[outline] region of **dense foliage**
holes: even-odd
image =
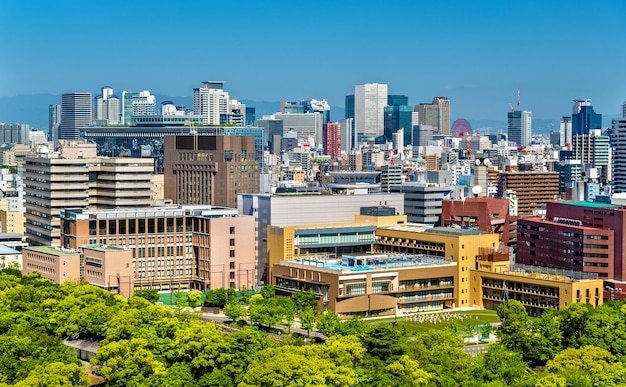
[[[490,386],[617,386],[626,384],[626,306],[616,302],[596,308],[579,304],[532,319],[525,314],[522,305],[514,301],[502,305],[498,311],[503,323],[498,331],[501,343],[489,345],[486,352],[473,357],[463,352],[464,341],[454,330],[429,332],[415,336],[398,330],[392,325],[368,325],[358,317],[342,322],[332,313],[314,314],[315,298],[307,294],[297,294],[291,299],[276,297],[271,287],[249,299],[234,298],[229,292],[214,291],[208,302],[214,305],[223,304],[227,314],[243,328],[228,333],[213,322],[203,322],[184,305],[200,305],[200,294],[176,295],[175,307],[155,306],[156,294],[144,290],[128,300],[87,284],[56,285],[33,274],[23,277],[19,273],[4,271],[0,276],[0,386],[88,386],[86,370],[63,343],[63,338],[86,338],[100,340],[100,349],[91,363],[98,374],[107,379],[107,386]],[[288,330],[297,319],[306,333],[321,332],[330,338],[318,344],[290,334],[269,334],[278,328]]]

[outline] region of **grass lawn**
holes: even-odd
[[[501,321],[494,310],[470,310],[468,311],[456,311],[433,313],[422,313],[412,314],[408,316],[401,316],[377,319],[369,320],[365,320],[367,324],[373,326],[386,324],[390,324],[396,321],[399,329],[403,329],[409,332],[420,333],[433,329],[440,330],[450,328],[455,328],[462,329],[468,326],[476,326]]]

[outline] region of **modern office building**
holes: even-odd
[[[404,212],[407,216],[410,223],[414,223],[430,225],[439,225],[442,211],[442,202],[444,198],[448,197],[455,187],[449,185],[429,184],[423,183],[407,182],[399,186],[394,185],[389,187],[392,193],[400,193],[404,194]]]
[[[356,85],[354,93],[354,115],[356,132],[359,136],[372,140],[384,134],[384,107],[387,106],[388,88],[386,84],[371,83],[371,84]]]
[[[330,156],[332,161],[338,160],[336,159],[341,156],[342,144],[341,145],[342,135],[342,127],[338,122],[330,121],[326,123],[324,130],[324,137],[323,141],[324,147],[324,154]]]
[[[525,146],[530,145],[532,133],[532,112],[524,110],[523,111],[515,110],[508,113],[508,141],[514,143],[519,146]]]
[[[0,144],[20,144],[29,145],[29,136],[30,128],[29,124],[22,124],[0,123]]]
[[[61,125],[58,139],[66,139],[71,140],[78,139],[81,130],[92,122],[92,93],[67,93],[62,94],[61,113]]]
[[[153,116],[157,114],[156,107],[156,98],[147,90],[139,92],[122,91],[121,104],[122,102],[120,123],[123,125],[130,125],[133,116]]]
[[[212,125],[221,125],[221,115],[228,115],[229,99],[229,93],[223,90],[224,82],[220,81],[205,81],[202,88],[195,88],[193,91],[193,108],[194,114],[202,117],[202,123]]]
[[[415,125],[412,129],[413,134],[412,135],[413,157],[417,157],[419,155],[419,151],[416,148],[428,146],[433,139],[433,137],[435,130],[431,125]]]
[[[571,149],[572,140],[573,140],[572,128],[572,124],[571,117],[565,116],[560,119],[560,131],[559,129],[560,136],[560,140],[559,145],[568,149]]]
[[[497,197],[503,198],[514,194],[517,199],[517,208],[519,216],[524,216],[533,215],[534,212],[544,209],[547,202],[554,200],[559,198],[559,172],[526,171],[524,172],[500,172],[498,179]]]
[[[60,157],[51,154],[46,157],[27,157],[24,169],[24,190],[26,214],[26,234],[28,242],[34,245],[59,245],[60,229],[60,222],[59,218],[61,211],[67,208],[89,208],[93,209],[108,208],[126,208],[143,207],[151,205],[153,165],[152,159],[121,158],[100,158],[96,156],[94,144],[78,144],[61,142]]]
[[[126,249],[132,252],[132,275],[135,289],[148,288],[159,290],[190,289],[204,291],[209,289],[226,288],[240,289],[244,285],[248,288],[256,287],[256,276],[254,250],[256,245],[253,238],[255,225],[254,218],[238,215],[236,209],[210,206],[172,206],[168,207],[152,207],[120,210],[87,211],[68,209],[62,212],[62,245],[71,248],[96,244]]]
[[[268,229],[269,225],[278,227],[306,225],[333,224],[349,223],[354,221],[354,217],[360,213],[362,207],[368,207],[383,206],[395,208],[397,214],[404,214],[404,195],[391,193],[343,195],[322,195],[318,192],[302,192],[298,193],[274,194],[240,194],[238,198],[238,212],[241,214],[254,216],[256,220],[256,254],[258,262],[259,280],[268,283],[268,253],[267,249]]]
[[[626,119],[613,119],[612,124],[611,144],[612,152],[612,172],[613,192],[616,193],[626,192]]]
[[[323,114],[316,112],[312,113],[278,113],[274,114],[274,118],[283,121],[283,129],[285,133],[293,130],[297,135],[300,142],[305,143],[309,143],[310,139],[313,139],[315,147],[323,148]]]
[[[435,103],[422,103],[414,106],[414,110],[418,115],[419,125],[428,125],[432,126],[435,132],[439,133],[439,105]]]
[[[275,118],[266,118],[258,119],[254,121],[254,126],[263,128],[264,136],[267,140],[267,149],[271,154],[280,155],[281,149],[280,144],[284,133],[283,126],[284,128],[283,121]]]
[[[572,119],[572,131],[573,135],[589,135],[589,131],[593,129],[602,129],[602,115],[595,112],[590,99],[583,99],[581,100],[574,100]]]
[[[433,100],[433,104],[438,106],[438,122],[437,129],[438,127],[438,132],[444,135],[449,135],[450,133],[451,122],[450,119],[450,100],[446,97],[434,97]]]
[[[59,133],[58,133],[61,122],[61,105],[57,104],[49,105],[49,129],[48,133],[50,138],[52,142],[58,140]]]
[[[342,149],[346,154],[350,153],[358,144],[358,138],[357,138],[354,126],[354,118],[347,118],[338,121],[342,129],[342,140],[341,138]]]
[[[194,135],[165,136],[164,189],[165,197],[180,205],[214,205],[228,207],[237,207],[237,195],[243,193],[255,193],[259,191],[259,164],[256,158],[254,137],[248,136],[216,136]]]
[[[107,85],[102,88],[102,94],[95,97],[95,110],[94,108],[95,115],[94,119],[105,124],[118,124],[120,121],[120,101],[118,97],[113,94],[113,89]]]
[[[391,187],[400,187],[403,183],[403,166],[398,164],[385,164],[380,167],[380,175],[381,191],[387,193],[391,192]]]
[[[285,114],[286,113],[290,114],[297,113],[295,114],[310,113],[320,113],[322,116],[322,126],[326,125],[330,120],[330,106],[325,99],[320,100],[314,99],[307,100],[302,100],[298,102],[281,102],[281,113]]]
[[[418,113],[413,111],[413,107],[408,105],[408,97],[403,95],[388,95],[387,105],[384,109],[384,135],[387,141],[391,140],[393,137],[399,130],[404,129],[402,143],[402,147],[411,144],[411,129],[415,125],[419,124]]]

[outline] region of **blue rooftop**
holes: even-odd
[[[290,261],[291,262],[314,267],[345,272],[356,272],[371,271],[383,269],[404,268],[420,266],[430,266],[451,264],[452,260],[444,257],[425,254],[417,255],[400,255],[372,254],[352,255],[344,254],[341,259],[323,259],[318,257],[304,258],[300,258]]]

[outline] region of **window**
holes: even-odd
[[[232,226],[230,228],[230,233],[231,235],[235,234],[235,228],[236,227]]]
[[[232,238],[230,240],[230,246],[235,246],[235,240],[236,239]]]
[[[235,279],[235,272],[230,272],[229,275],[229,279]]]
[[[235,250],[230,250],[230,256],[231,258],[235,257]]]
[[[346,295],[350,296],[351,295],[361,295],[365,294],[366,287],[366,283],[348,283],[350,284],[346,284]]]
[[[233,270],[235,269],[235,262],[230,262],[230,269]]]

